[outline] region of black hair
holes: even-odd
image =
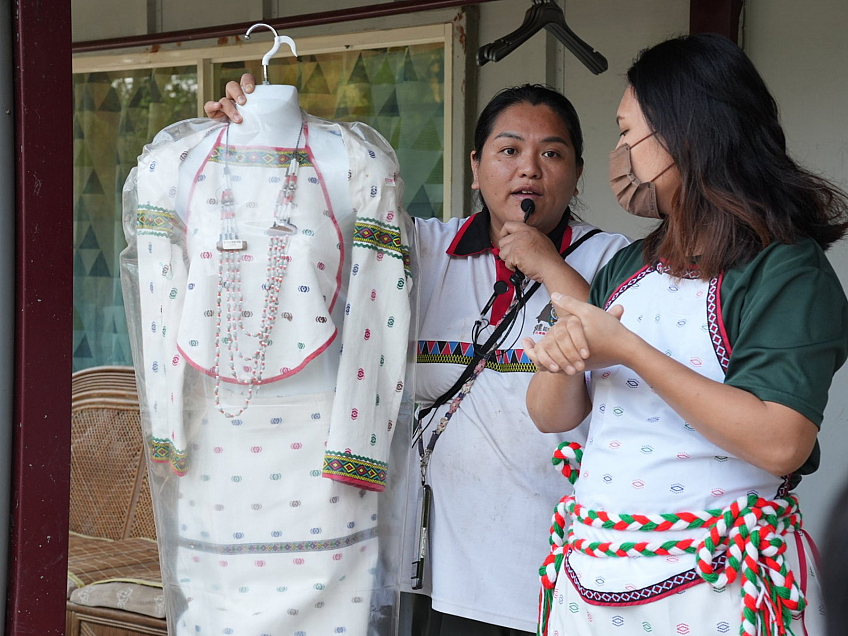
[[[751,61],[737,45],[717,34],[700,34],[673,38],[641,52],[626,76],[650,128],[675,162],[683,183],[673,198],[671,212],[645,240],[645,256],[651,263],[665,258],[677,274],[683,271],[696,254],[701,277],[708,278],[724,269],[748,261],[772,242],[793,243],[803,237],[812,237],[824,250],[848,231],[848,197],[833,184],[799,166],[787,155],[785,135],[779,122],[777,104]]]
[[[526,84],[519,86],[502,89],[489,102],[478,117],[474,137],[474,149],[478,158],[480,157],[485,143],[492,133],[495,121],[499,115],[511,106],[528,103],[533,106],[546,105],[560,117],[569,133],[575,152],[577,167],[583,166],[583,135],[578,115],[572,103],[560,93],[549,87],[538,84]]]

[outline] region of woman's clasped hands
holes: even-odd
[[[534,342],[530,337],[522,339],[525,351],[539,371],[572,375],[618,364],[627,364],[628,356],[638,337],[619,322],[625,310],[621,305],[614,305],[607,311],[569,296],[554,293],[551,298],[558,317],[557,321],[539,342]]]

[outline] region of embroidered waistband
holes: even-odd
[[[742,588],[742,621],[739,634],[772,636],[786,633],[793,615],[802,612],[806,604],[803,594],[784,556],[786,549],[784,535],[802,529],[797,497],[790,494],[784,499],[767,500],[755,495],[742,496],[725,508],[657,515],[619,514],[589,510],[579,504],[572,495],[564,497],[555,507],[550,538],[551,550],[539,571],[542,583],[539,634],[545,636],[557,578],[569,550],[600,558],[695,554],[695,570],[703,580],[719,590],[740,577]],[[575,537],[574,523],[614,530],[639,531],[666,531],[704,529],[703,538],[660,542],[591,542]],[[583,450],[579,444],[564,442],[556,449],[552,462],[572,484],[577,480]],[[722,572],[717,569],[716,557],[727,554]]]

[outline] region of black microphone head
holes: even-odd
[[[531,215],[535,210],[535,202],[531,199],[527,198],[522,200],[520,206],[523,212],[524,211],[526,216]]]
[[[506,292],[508,288],[508,286],[506,282],[502,280],[497,280],[494,285],[494,293],[498,295],[502,294]]]

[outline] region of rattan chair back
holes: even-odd
[[[78,371],[72,378],[70,530],[85,535],[116,540],[133,537],[156,538],[152,506],[143,446],[139,404],[134,371],[131,367],[103,366]]]

